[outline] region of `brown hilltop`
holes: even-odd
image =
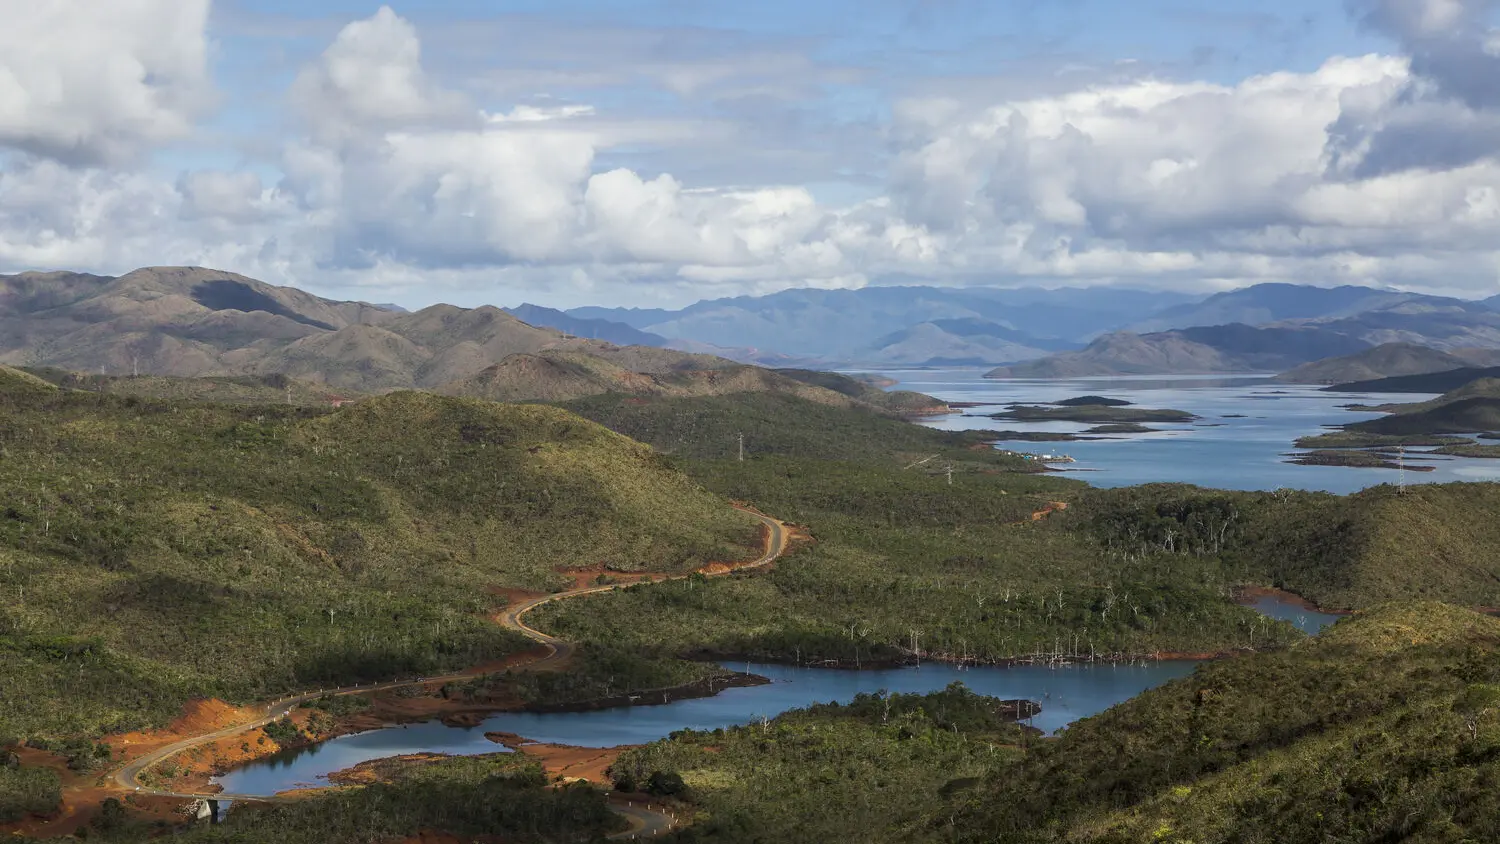
[[[561,401],[608,393],[656,397],[713,396],[747,392],[769,392],[792,395],[830,405],[896,412],[936,412],[946,407],[925,396],[898,398],[837,374],[769,370],[710,355],[646,346],[620,346],[531,325],[496,307],[462,308],[441,303],[410,314],[359,302],[339,302],[232,273],[200,267],[150,267],[115,278],[66,272],[28,273],[0,277],[0,364],[61,369],[98,375],[205,378],[290,376],[308,396],[320,389],[358,394],[417,388],[503,401]],[[150,394],[184,393],[158,384]],[[200,389],[185,392],[208,395],[215,391]]]

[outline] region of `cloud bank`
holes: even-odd
[[[1266,281],[1385,284],[1441,292],[1494,293],[1500,258],[1500,34],[1488,24],[1492,3],[1456,0],[1372,0],[1349,5],[1353,18],[1394,45],[1389,55],[1332,56],[1313,71],[1264,73],[1225,84],[1141,72],[1031,98],[895,97],[878,125],[830,122],[795,110],[810,84],[778,86],[763,72],[738,88],[723,76],[742,56],[657,65],[655,86],[682,114],[542,96],[520,98],[481,67],[464,74],[434,66],[418,27],[389,7],[346,25],[293,73],[251,147],[229,145],[214,121],[244,106],[214,81],[208,0],[123,0],[105,5],[58,0],[50,3],[1,3],[11,25],[0,31],[0,270],[57,267],[113,273],[148,264],[199,263],[320,290],[417,301],[671,301],[797,286],[852,287],[895,278],[945,284],[1113,284],[1217,287]],[[224,163],[193,166],[206,149]],[[856,191],[826,191],[840,181],[858,183]],[[829,72],[830,86],[856,78]]]

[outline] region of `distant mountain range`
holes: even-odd
[[[71,273],[27,273],[0,277],[0,363],[115,376],[285,376],[353,394],[416,388],[507,401],[566,400],[606,393],[649,396],[695,396],[768,391],[841,407],[861,407],[884,413],[932,413],[947,409],[941,402],[915,393],[887,393],[844,375],[770,370],[714,356],[637,344],[622,344],[533,325],[495,307],[464,308],[437,304],[412,313],[366,303],[333,301],[226,272],[194,267],[153,267],[115,278]],[[628,327],[574,322],[569,327],[623,340],[660,340]],[[223,392],[252,385],[222,383]],[[540,313],[551,320],[560,312]]]
[[[1101,337],[1080,351],[1062,353],[1021,364],[997,368],[988,375],[998,378],[1048,378],[1129,374],[1272,372],[1292,369],[1327,358],[1357,355],[1382,345],[1401,343],[1473,361],[1479,350],[1500,348],[1500,312],[1483,302],[1346,287],[1327,290],[1279,285],[1262,285],[1212,297],[1190,308],[1174,307],[1141,325],[1165,325],[1234,314],[1274,318],[1272,322],[1256,325],[1238,323],[1203,325],[1144,333],[1118,332]],[[1293,377],[1311,377],[1305,369]],[[1346,363],[1330,364],[1330,371]]]
[[[1209,296],[1204,300],[1167,308],[1149,318],[1128,326],[1130,331],[1143,334],[1185,328],[1231,324],[1262,325],[1295,320],[1337,319],[1428,297],[1413,294],[1356,286],[1321,288],[1280,283],[1268,283]]]
[[[119,374],[254,375],[277,373],[364,392],[408,388],[459,390],[491,395],[526,395],[528,378],[558,378],[547,389],[626,389],[668,394],[687,387],[673,373],[730,369],[738,364],[797,369],[995,366],[992,376],[1051,378],[1101,375],[1288,371],[1287,377],[1325,382],[1413,372],[1431,366],[1489,362],[1478,350],[1500,348],[1500,299],[1477,302],[1356,287],[1318,288],[1272,283],[1200,298],[1174,293],[1112,288],[1014,289],[872,287],[856,290],[793,289],[765,296],[705,301],[679,310],[580,308],[565,311],[528,304],[507,310],[436,305],[411,313],[392,305],[334,301],[225,272],[200,268],[156,267],[114,278],[61,271],[0,276],[0,363]],[[1352,356],[1317,369],[1296,369],[1310,362]],[[622,373],[668,379],[651,387]],[[1407,350],[1358,356],[1395,343]],[[497,369],[510,355],[535,355]]]
[[[769,350],[829,366],[897,366],[987,365],[1037,358],[1056,351],[1078,348],[1098,334],[1194,299],[1179,293],[1108,288],[1018,289],[911,287],[869,287],[857,290],[792,289],[764,296],[705,301],[679,310],[584,307],[567,311],[573,317],[612,321],[668,338],[671,342],[692,341],[724,347]]]

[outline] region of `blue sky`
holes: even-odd
[[[0,34],[0,71],[18,82],[0,90],[0,271],[65,268],[115,273],[148,264],[204,264],[335,295],[402,302],[678,305],[701,298],[801,287],[848,287],[917,280],[944,285],[1101,285],[1214,290],[1266,281],[1362,283],[1472,296],[1500,292],[1500,34],[1493,22],[1500,0],[1322,0],[1197,4],[1176,0],[846,0],[739,2],[671,0],[455,0],[383,4],[342,0],[142,0],[104,7],[87,0],[54,0],[9,16]]]

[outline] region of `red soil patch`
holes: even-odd
[[[604,748],[587,748],[537,743],[520,745],[516,750],[540,761],[550,778],[570,781],[580,779],[599,784],[611,784],[606,771],[628,746]]]
[[[1034,522],[1045,518],[1055,512],[1066,510],[1068,506],[1067,502],[1056,501],[1048,503],[1045,507],[1031,514],[1030,520]]]
[[[1325,609],[1306,599],[1294,593],[1279,589],[1267,587],[1246,586],[1236,590],[1236,600],[1242,603],[1253,603],[1256,599],[1264,597],[1271,597],[1282,603],[1290,604],[1310,611],[1330,614],[1351,615],[1351,611],[1347,610]]]
[[[179,822],[183,819],[177,810],[183,806],[183,801],[167,798],[154,798],[129,795],[112,786],[99,784],[101,780],[98,772],[79,773],[68,768],[65,759],[54,753],[24,747],[14,750],[23,766],[52,769],[61,779],[63,800],[57,813],[44,817],[31,817],[10,824],[0,825],[0,834],[20,835],[42,839],[72,835],[91,822],[105,798],[114,797],[125,800],[135,814],[149,819]]]
[[[262,715],[257,709],[249,707],[236,707],[217,699],[191,701],[185,705],[183,713],[163,730],[138,731],[107,737],[103,740],[118,755],[133,758],[155,749],[189,737],[215,731],[234,724],[252,721]]]

